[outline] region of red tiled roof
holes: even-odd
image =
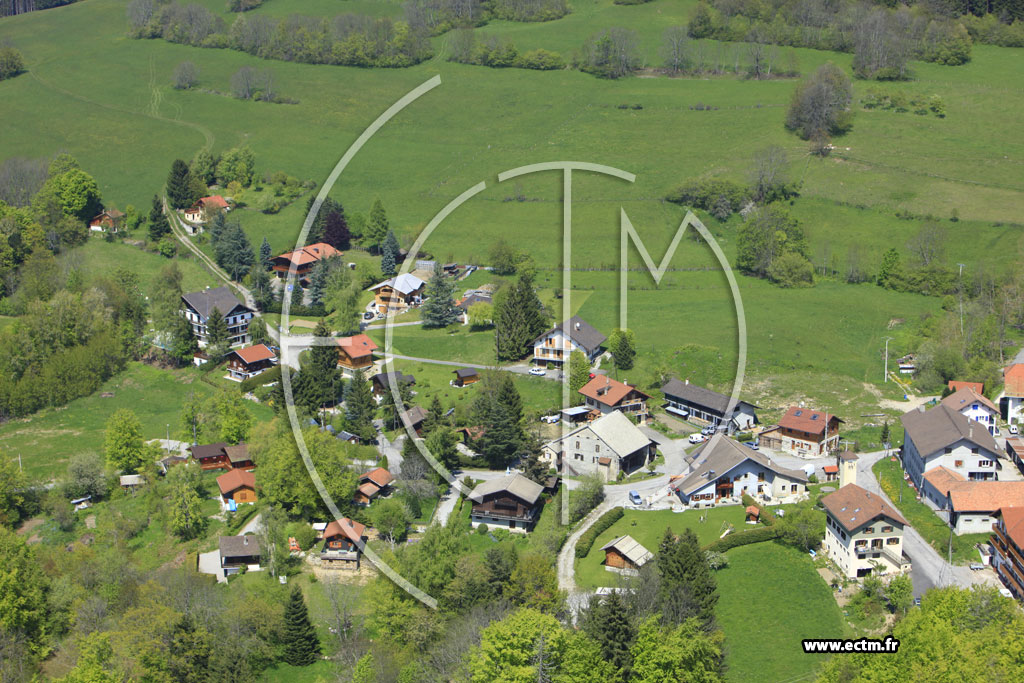
[[[367,499],[374,497],[379,491],[381,487],[377,486],[373,481],[368,481],[363,483],[358,487],[358,491],[364,495]]]
[[[597,375],[578,391],[587,397],[609,406],[615,406],[627,396],[630,392],[634,391],[646,398],[650,398],[647,394],[630,385],[615,380],[605,375]]]
[[[250,364],[265,360],[268,360],[275,357],[274,352],[264,344],[258,344],[252,346],[234,350],[233,353],[237,355],[245,364]]]
[[[999,510],[1006,532],[1006,536],[1020,549],[1024,549],[1024,507],[1004,507]]]
[[[360,480],[369,480],[381,488],[388,485],[393,482],[393,477],[387,469],[380,467],[378,467],[361,475]]]
[[[219,488],[222,494],[226,495],[244,486],[255,489],[255,477],[252,472],[240,469],[232,469],[232,470],[218,477],[217,482]]]
[[[980,403],[988,408],[994,413],[998,414],[999,410],[991,401],[970,387],[962,387],[942,400],[941,402],[953,409],[959,411],[967,404],[976,403]]]
[[[811,409],[794,406],[790,408],[779,422],[780,427],[812,434],[819,434],[824,433],[825,413]],[[835,415],[829,412],[828,421],[836,420],[844,422]]]
[[[1004,370],[1004,392],[1007,397],[1024,397],[1024,364],[1015,364]]]
[[[962,388],[970,388],[979,394],[983,394],[983,383],[951,380],[948,383],[948,388],[955,392]]]
[[[330,522],[325,529],[323,535],[325,539],[335,535],[343,535],[354,542],[358,543],[364,535],[365,525],[347,518],[343,518],[340,522],[336,520]]]
[[[838,466],[834,465],[827,465],[823,467],[823,471],[826,473],[837,473],[838,471]]]
[[[284,253],[275,258],[289,260],[299,266],[305,265],[337,255],[342,255],[339,251],[329,244],[320,242],[308,245],[300,249]]]
[[[224,209],[228,207],[227,201],[221,195],[210,196],[199,199],[197,203],[206,208]]]
[[[337,343],[346,353],[351,359],[361,358],[369,355],[379,347],[365,333],[337,339]]]
[[[746,514],[751,515],[759,516],[760,510],[756,505],[753,505],[746,507],[745,512]]]
[[[1024,481],[967,481],[962,475],[943,466],[925,472],[924,478],[940,492],[948,496],[955,511],[962,512],[991,512],[1003,507],[1024,507]]]

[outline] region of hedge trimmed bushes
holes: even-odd
[[[598,536],[623,517],[624,512],[622,507],[616,507],[603,514],[593,525],[580,536],[575,549],[575,556],[578,558],[584,558],[590,551]]]
[[[745,545],[773,540],[779,536],[779,532],[774,527],[766,526],[742,532],[730,534],[711,543],[704,547],[703,550],[717,552],[725,552],[733,548]]]
[[[279,364],[262,373],[246,379],[239,384],[241,393],[248,393],[263,385],[279,381],[281,377],[281,369]]]

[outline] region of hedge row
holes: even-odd
[[[744,493],[741,499],[744,507],[754,506],[759,509],[759,521],[767,526],[772,526],[777,520],[776,516],[766,506],[759,504],[748,494]]]
[[[263,385],[279,381],[281,377],[281,366],[277,365],[258,375],[248,378],[240,383],[240,389],[242,393],[248,393]]]
[[[730,534],[711,543],[702,549],[706,551],[725,552],[733,548],[745,545],[773,540],[779,536],[779,532],[774,528],[769,526],[765,526],[742,532]]]
[[[595,523],[580,536],[575,549],[575,554],[577,558],[584,558],[590,551],[598,536],[624,516],[623,508],[619,507],[615,507],[602,515]]]

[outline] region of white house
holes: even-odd
[[[849,578],[857,578],[875,574],[886,574],[892,572],[904,572],[910,569],[910,561],[903,552],[903,534],[908,522],[879,496],[871,493],[856,484],[848,484],[821,499],[827,515],[823,550]]]
[[[192,325],[193,331],[201,347],[208,345],[208,324],[210,316],[215,309],[225,319],[231,346],[248,342],[248,327],[254,311],[244,305],[227,286],[182,294],[183,314]]]
[[[720,503],[740,503],[743,494],[772,503],[787,502],[801,498],[806,492],[807,475],[802,471],[783,468],[762,453],[744,446],[719,431],[693,453],[694,463],[689,473],[684,477],[669,484],[669,488],[675,492],[684,504],[696,507],[710,507]]]
[[[1004,370],[1004,389],[998,401],[1001,413],[1007,424],[1024,424],[1024,363],[1015,363]]]
[[[731,398],[709,389],[690,383],[688,379],[683,381],[672,378],[662,388],[666,401],[665,411],[715,427],[725,425],[730,433],[736,430],[747,430],[757,423],[756,410],[758,406],[739,400],[730,408]]]
[[[941,466],[925,472],[922,493],[940,509],[947,511],[947,520],[956,534],[991,533],[997,511],[1002,507],[1024,506],[1024,481],[968,481],[963,475]]]
[[[999,411],[995,404],[972,388],[964,386],[960,388],[942,400],[940,403],[959,412],[967,418],[981,424],[991,433],[995,433],[997,419],[999,415]]]
[[[926,412],[923,406],[902,415],[901,419],[905,432],[902,454],[903,466],[918,489],[923,489],[925,472],[941,466],[959,474],[967,480],[997,480],[998,448],[993,437],[986,428],[945,404],[941,403]]]
[[[614,481],[620,472],[630,473],[642,467],[655,457],[656,445],[627,417],[618,411],[609,413],[570,432],[561,438],[550,441],[543,446],[541,458],[557,468],[559,459],[566,471],[571,474],[600,473],[606,481]]]
[[[559,323],[533,341],[533,361],[543,367],[551,366],[559,367],[566,362],[572,351],[581,351],[592,364],[601,353],[601,346],[607,337],[578,316],[574,316],[568,322],[569,335],[565,333],[565,324]]]

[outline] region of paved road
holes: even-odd
[[[261,513],[256,515],[245,524],[239,531],[237,535],[256,534],[258,531],[261,521]]]
[[[401,468],[403,460],[402,453],[402,449],[404,445],[404,440],[408,437],[403,434],[397,437],[394,442],[389,441],[382,430],[383,424],[383,420],[375,419],[374,423],[378,430],[377,440],[378,440],[377,448],[379,453],[386,457],[389,471],[392,475],[397,477],[401,472]]]
[[[412,321],[408,322],[392,323],[390,327],[400,327],[422,325],[424,321],[420,320],[421,321]],[[370,324],[363,328],[365,330],[387,329],[387,323],[381,323],[379,324]]]
[[[499,366],[494,364],[489,365],[415,357],[392,354],[386,357],[393,359],[403,360],[448,366],[453,367],[463,367],[486,370],[496,369],[521,374],[530,374],[531,365],[524,363],[509,365],[503,365]],[[536,375],[551,380],[559,380],[559,372],[555,370],[549,370],[543,375]]]

